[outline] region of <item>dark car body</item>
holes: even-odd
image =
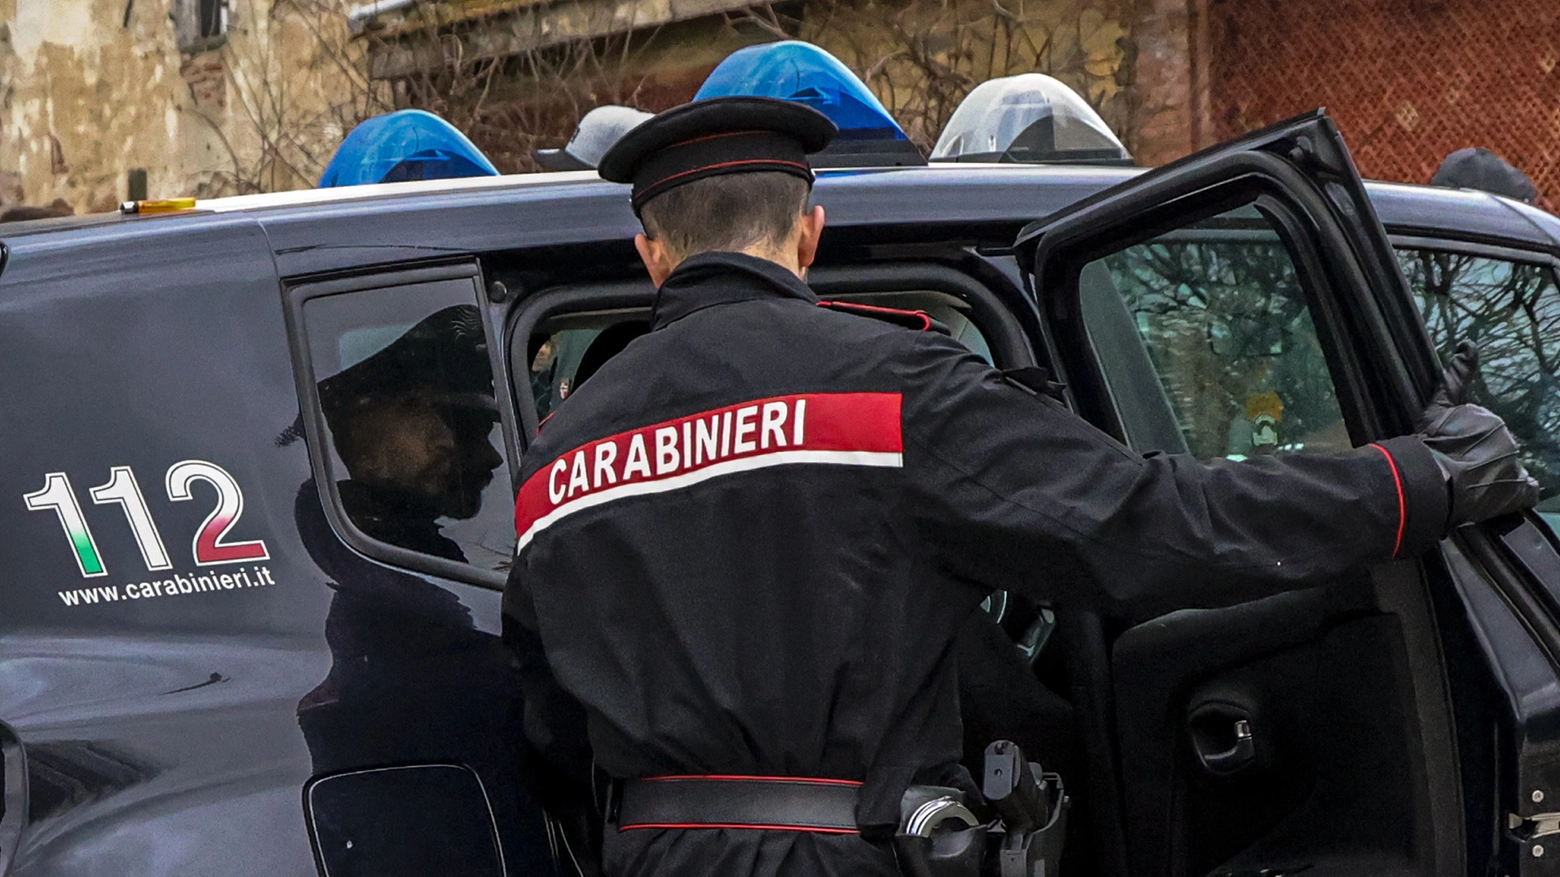
[[[499,632],[499,595],[511,542],[512,473],[546,409],[562,400],[594,338],[643,316],[654,296],[629,243],[638,228],[622,187],[582,173],[390,185],[215,201],[178,215],[76,218],[0,227],[0,749],[4,755],[0,875],[568,874],[570,852],[529,791],[547,775],[523,754],[523,706]],[[1002,368],[1042,363],[1063,380],[1073,408],[1136,449],[1222,454],[1343,447],[1410,430],[1439,373],[1436,355],[1473,330],[1532,354],[1540,378],[1560,349],[1548,312],[1559,309],[1560,219],[1484,193],[1358,182],[1327,121],[1311,118],[1160,171],[969,164],[821,172],[815,194],[830,224],[812,281],[822,295],[896,306],[939,307],[973,327],[970,344]],[[1069,737],[1066,778],[1078,804],[1063,871],[1125,875],[1345,873],[1538,874],[1556,869],[1545,835],[1560,829],[1560,553],[1542,516],[1531,514],[1459,531],[1430,556],[1226,608],[1191,608],[1146,623],[1012,605],[1001,619],[1058,705],[1028,728]],[[326,385],[434,313],[456,307],[490,365],[493,461],[472,488],[478,511],[443,515],[432,540],[365,524]],[[1214,318],[1194,276],[1165,284],[1167,256],[1218,274],[1219,289],[1249,296],[1276,257],[1293,299]],[[1543,478],[1553,386],[1541,380],[1485,388],[1529,444]],[[1235,402],[1196,413],[1197,386],[1174,363],[1197,363]],[[1107,273],[1118,290],[1142,280],[1127,310],[1099,296]]]

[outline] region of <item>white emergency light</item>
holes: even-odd
[[[1132,157],[1101,117],[1078,94],[1057,79],[1036,72],[994,79],[978,85],[958,106],[941,135],[929,159],[934,162],[1000,162],[1132,165]]]

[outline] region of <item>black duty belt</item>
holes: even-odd
[[[687,829],[714,828],[805,831],[836,834],[858,833],[855,813],[860,782],[846,780],[781,777],[729,776],[667,776],[621,781],[616,788],[615,826],[619,831],[635,829]]]

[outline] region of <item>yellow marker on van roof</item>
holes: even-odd
[[[124,202],[121,206],[121,212],[128,215],[135,214],[143,215],[172,213],[196,209],[197,199],[193,197],[181,197],[177,198],[133,201]]]

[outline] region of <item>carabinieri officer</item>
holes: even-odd
[[[1537,498],[1503,423],[1481,408],[1443,406],[1430,430],[1333,456],[1267,457],[1240,463],[1135,454],[1035,390],[1011,381],[918,317],[885,320],[822,306],[804,281],[824,226],[824,209],[808,206],[813,177],[807,158],[835,135],[831,121],[799,103],[744,97],[702,100],[666,111],[627,134],[600,162],[603,178],[632,183],[632,205],[644,228],[635,245],[659,291],[649,331],[607,362],[544,425],[525,459],[517,508],[518,550],[504,598],[506,632],[526,671],[530,738],[587,802],[590,765],[613,780],[602,853],[607,874],[895,875],[890,845],[905,787],[920,782],[967,787],[951,643],[957,628],[994,586],[1122,617],[1144,618],[1176,608],[1237,603],[1427,549],[1452,525],[1528,506]],[[566,808],[569,787],[555,779],[552,803]]]

